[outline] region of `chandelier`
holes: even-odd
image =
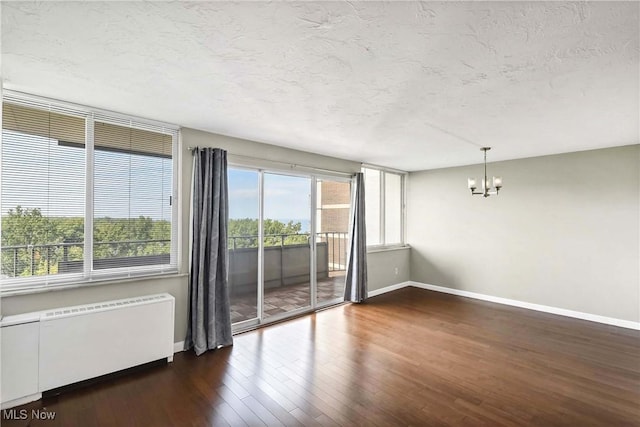
[[[486,161],[487,151],[491,149],[491,147],[482,147],[481,149],[484,153],[484,177],[482,180],[482,191],[475,192],[477,186],[477,182],[475,178],[468,178],[468,187],[471,191],[471,195],[483,195],[485,198],[491,195],[497,195],[502,187],[502,178],[499,176],[492,176],[492,182],[490,182],[487,176],[487,166]]]

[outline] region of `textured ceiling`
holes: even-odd
[[[639,143],[639,2],[241,2],[2,2],[2,77],[6,88],[103,108],[200,129],[308,151],[407,170],[416,170],[481,162],[480,146],[491,145],[490,161]]]

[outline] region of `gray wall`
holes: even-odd
[[[368,291],[372,291],[377,290],[387,286],[405,282],[410,280],[410,257],[411,249],[407,247],[405,248],[373,252],[368,252],[367,257]],[[398,273],[394,272],[397,267]]]
[[[488,173],[503,176],[504,187],[499,196],[485,198],[470,195],[466,187],[466,177],[480,178],[482,165],[410,173],[408,181],[408,234],[411,251],[411,280],[431,284],[636,322],[640,320],[640,199],[640,145],[621,147],[510,161],[489,164]]]
[[[182,160],[178,174],[181,178],[179,199],[182,221],[180,252],[180,270],[182,275],[159,278],[154,278],[96,285],[64,290],[58,290],[1,298],[1,312],[4,316],[64,306],[90,303],[156,293],[167,292],[173,295],[176,299],[175,342],[183,341],[186,335],[187,315],[188,278],[185,274],[188,270],[188,260],[189,200],[192,163],[188,148],[193,146],[208,147],[217,147],[227,149],[232,160],[234,155],[250,156],[266,160],[286,162],[343,172],[351,173],[361,170],[358,163],[280,147],[208,133],[191,129],[182,129]],[[389,276],[385,274],[375,278],[374,283],[380,287],[396,283],[384,283],[383,277],[393,281],[394,276]],[[384,264],[385,255],[377,255],[380,265]],[[393,261],[394,255],[390,255]]]
[[[86,304],[96,302],[140,296],[167,292],[175,297],[176,311],[176,317],[174,325],[174,336],[175,342],[183,341],[186,335],[187,319],[186,311],[187,303],[187,276],[176,277],[150,278],[138,280],[124,281],[116,283],[87,286],[77,288],[36,293],[1,298],[3,316],[67,306]]]

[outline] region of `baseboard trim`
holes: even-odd
[[[42,398],[42,393],[38,393],[26,396],[2,403],[0,407],[3,410],[26,404],[31,402],[36,401]]]
[[[640,322],[636,322],[581,312],[549,306],[515,300],[451,288],[410,281],[407,286],[411,286],[423,289],[450,294],[507,305],[543,312],[600,323],[606,324],[629,329],[640,330]]]
[[[368,297],[372,297],[403,288],[411,285],[411,282],[407,281],[408,282],[404,282],[388,286],[368,292]]]
[[[181,341],[179,342],[175,342],[174,345],[173,349],[174,353],[182,352],[185,351],[185,341]]]

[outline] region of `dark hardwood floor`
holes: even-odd
[[[640,426],[640,332],[422,290],[408,288],[369,299],[366,304],[341,306],[237,336],[234,346],[197,357],[191,352],[176,354],[174,363],[149,369],[17,408],[29,411],[28,420],[3,422],[2,426],[203,426],[348,425],[387,426],[404,425],[427,426]],[[39,421],[31,418],[31,410],[55,411],[55,420]]]

